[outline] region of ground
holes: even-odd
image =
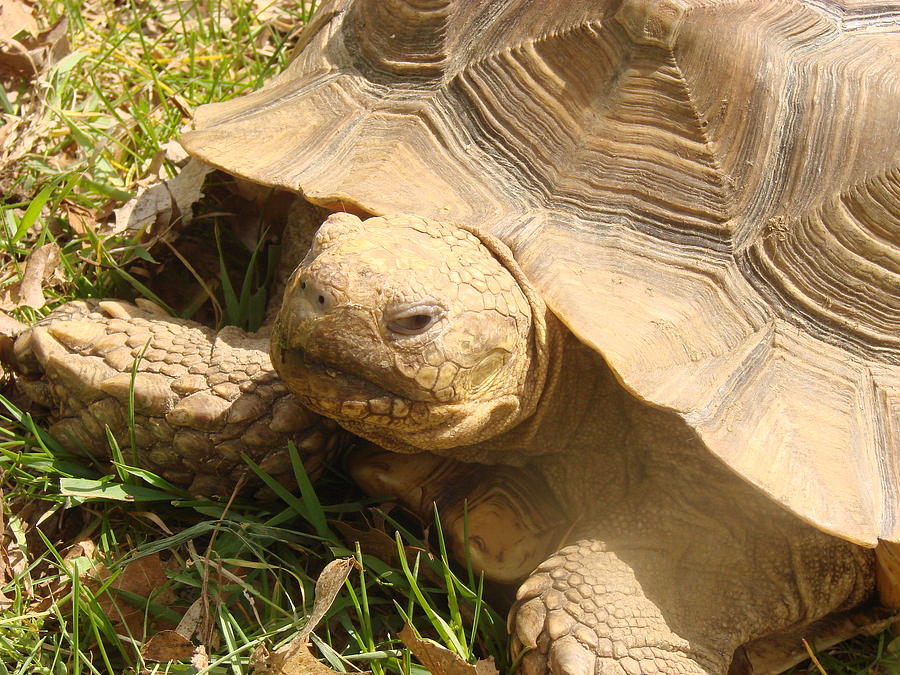
[[[273,483],[267,502],[236,495],[226,500],[196,499],[126,461],[128,448],[113,448],[114,467],[65,454],[7,385],[0,427],[2,506],[0,513],[0,673],[283,673],[308,653],[302,645],[310,629],[311,652],[339,671],[367,669],[375,673],[421,673],[425,662],[438,675],[457,657],[470,663],[492,657],[502,673],[511,669],[505,649],[505,612],[510,589],[484,587],[471,571],[447,563],[438,520],[420,524],[390,505],[377,505],[352,492],[337,462],[313,486],[294,456],[299,491],[290,492]],[[149,297],[179,314],[209,323],[255,327],[265,306],[270,244],[278,238],[264,217],[246,218],[249,208],[277,214],[278,197],[240,194],[216,175],[191,225],[179,207],[148,219],[129,211],[114,211],[142,191],[176,174],[184,159],[171,141],[188,122],[195,106],[250,91],[286,63],[292,41],[314,7],[298,2],[269,3],[259,0],[169,0],[150,2],[0,0],[0,214],[0,335],[10,335],[20,322],[31,323],[69,299],[92,297]],[[851,641],[804,665],[798,673],[900,673],[900,641],[888,632],[876,637]],[[326,569],[333,593],[314,607],[314,579],[336,557],[356,560]],[[407,619],[448,650],[434,652],[401,630]],[[328,611],[319,623],[307,626],[307,617]]]

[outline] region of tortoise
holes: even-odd
[[[303,32],[289,68],[255,94],[200,108],[182,143],[192,155],[235,176],[300,194],[300,211],[333,210],[319,229],[295,225],[295,238],[313,243],[286,285],[280,314],[265,334],[281,381],[303,405],[374,444],[350,458],[354,477],[373,494],[395,493],[415,508],[437,501],[456,514],[454,540],[471,547],[488,577],[523,578],[510,617],[511,641],[523,673],[776,673],[798,660],[801,637],[827,644],[879,624],[900,606],[900,155],[897,6],[887,2],[633,0],[544,4],[517,0],[346,0],[324,4]],[[40,362],[60,346],[40,332],[22,340],[22,359]],[[160,378],[142,390],[161,413],[171,411],[179,396]],[[100,335],[83,320],[56,335],[76,352],[92,353],[80,334]],[[93,395],[102,384],[55,360],[57,389],[66,378]],[[164,319],[117,304],[107,310],[154,325]],[[217,403],[218,424],[226,424],[229,406]],[[458,525],[467,509],[469,541]]]

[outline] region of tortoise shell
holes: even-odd
[[[202,107],[183,143],[189,152],[226,171],[257,182],[298,192],[327,208],[377,214],[404,212],[466,224],[502,238],[553,310],[577,336],[603,355],[626,388],[643,400],[679,413],[714,454],[780,504],[825,531],[863,545],[900,541],[900,46],[900,6],[890,2],[637,0],[537,3],[526,0],[341,0],[323,5],[305,30],[289,68],[263,89],[236,100]]]

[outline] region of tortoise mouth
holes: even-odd
[[[411,400],[330,364],[317,360],[301,347],[281,348],[274,339],[271,350],[273,365],[285,384],[301,403],[316,412],[341,422],[355,425],[360,424],[393,429],[414,427],[421,430],[444,422],[444,415],[436,414],[435,405],[429,402]]]

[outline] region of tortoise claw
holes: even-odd
[[[596,667],[596,658],[594,654],[582,645],[572,636],[566,636],[553,642],[549,652],[549,658],[550,672],[554,675],[593,675]]]
[[[518,607],[515,622],[510,632],[515,631],[515,636],[524,648],[533,649],[537,647],[537,640],[544,628],[547,616],[546,606],[539,598],[533,598]]]

